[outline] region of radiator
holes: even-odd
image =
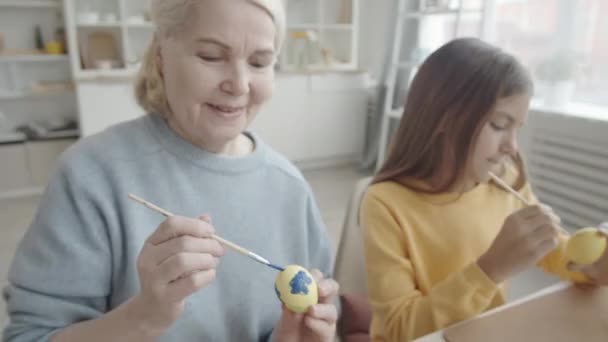
[[[605,119],[564,115],[545,110],[534,110],[530,112],[527,142],[525,153],[533,189],[541,202],[550,205],[562,219],[563,226],[571,230],[589,226],[596,226],[608,220],[608,111]]]

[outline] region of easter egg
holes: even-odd
[[[566,254],[569,260],[579,265],[585,265],[594,263],[601,258],[605,251],[607,246],[607,239],[598,229],[589,227],[579,230],[569,238],[566,248]]]
[[[298,265],[287,265],[285,269],[278,274],[275,280],[275,290],[279,299],[283,302],[288,309],[295,312],[305,312],[310,306],[315,305],[318,301],[318,291],[316,282],[311,274],[304,268]]]

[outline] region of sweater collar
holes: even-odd
[[[165,150],[179,158],[186,159],[198,166],[220,172],[227,173],[238,173],[245,172],[260,166],[264,161],[267,147],[257,135],[250,132],[244,132],[254,143],[255,148],[250,154],[239,157],[232,157],[209,152],[191,143],[183,138],[170,127],[162,116],[157,114],[148,114],[146,119],[147,125]]]

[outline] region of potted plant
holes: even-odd
[[[576,55],[569,53],[557,53],[541,61],[538,66],[537,73],[539,79],[544,87],[544,101],[546,105],[553,106],[565,106],[570,100],[575,88],[575,79],[577,68],[577,64]]]

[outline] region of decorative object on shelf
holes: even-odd
[[[89,25],[94,25],[98,23],[99,21],[99,17],[100,17],[99,13],[92,11],[85,11],[77,14],[78,23],[80,24]]]
[[[458,0],[421,0],[420,7],[422,11],[432,11],[447,10],[455,8],[459,7],[458,6]]]
[[[44,51],[48,54],[55,55],[59,55],[63,53],[62,45],[58,42],[53,40],[53,41],[46,42]]]
[[[325,65],[329,67],[332,63],[333,65],[333,58],[334,58],[330,49],[322,47],[321,46],[320,51],[321,55]]]
[[[308,69],[309,65],[314,63],[314,43],[317,42],[317,37],[314,31],[308,30],[304,30],[302,31],[293,31],[290,36],[293,41],[292,47],[293,59],[295,67],[300,70],[304,70]]]
[[[321,63],[323,67],[330,68],[333,64],[341,63],[333,55],[331,50],[321,44],[315,31],[313,30],[302,30],[300,31],[293,31],[290,36],[293,41],[291,47],[291,51],[293,58],[293,63],[296,69],[302,71],[309,70],[313,65],[318,67]]]
[[[128,18],[127,18],[126,22],[129,24],[145,24],[149,22],[146,19],[145,14],[140,14],[142,15],[133,15]]]
[[[55,30],[55,36],[54,34],[55,39],[60,45],[60,49],[62,54],[64,54],[68,52],[65,30],[63,27],[60,27]]]
[[[112,33],[100,31],[89,32],[81,50],[83,57],[84,69],[111,69],[121,67],[121,59],[118,46],[118,42]]]
[[[94,64],[95,68],[95,69],[104,70],[110,70],[119,67],[119,61],[115,60],[108,60],[102,59],[100,60],[95,60]]]
[[[118,18],[117,18],[116,14],[112,13],[107,13],[103,15],[102,21],[107,24],[114,24],[118,22]]]
[[[337,23],[344,24],[352,24],[353,20],[353,4],[351,0],[342,0],[341,2],[340,13],[338,18]]]
[[[42,30],[40,26],[41,25],[36,25],[35,30],[35,45],[36,49],[40,50],[40,51],[44,50],[45,47],[43,38],[42,34]]]
[[[43,120],[32,122],[18,126],[16,130],[26,136],[30,140],[38,140],[58,138],[74,137],[78,137],[78,128],[76,120],[71,118],[58,118],[51,120]]]
[[[358,69],[358,55],[359,51],[358,44],[360,0],[304,1],[286,1],[287,23],[287,29],[288,33],[284,48],[279,59],[278,68],[285,71],[305,72],[352,71]]]

